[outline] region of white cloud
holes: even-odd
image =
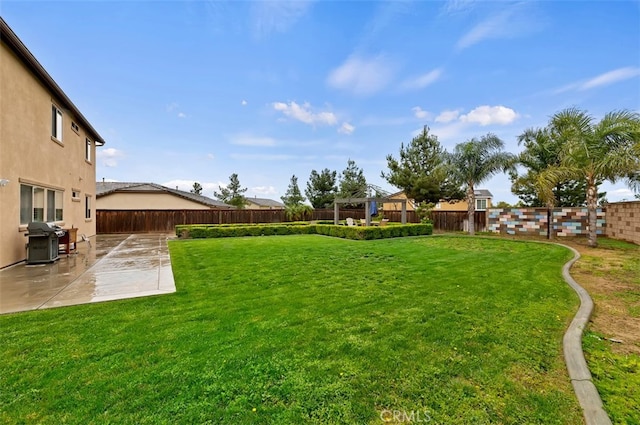
[[[96,156],[102,163],[104,166],[112,168],[118,166],[118,160],[124,157],[124,153],[118,149],[112,148],[101,149],[98,149]]]
[[[337,124],[337,116],[331,112],[313,112],[312,107],[307,101],[301,105],[293,101],[289,102],[290,103],[274,102],[272,105],[274,109],[281,112],[285,115],[292,118],[307,124],[312,125],[320,124],[321,125],[328,125],[332,126]]]
[[[437,68],[429,72],[413,78],[404,81],[401,86],[404,89],[421,89],[428,86],[428,85],[432,84],[440,78],[443,72],[441,68]]]
[[[256,186],[258,187],[253,187],[248,190],[253,194],[260,195],[273,195],[278,193],[278,192],[274,186]]]
[[[492,124],[506,125],[514,121],[519,115],[512,109],[502,106],[495,106],[483,105],[474,109],[467,114],[459,117],[460,121],[471,123],[477,123],[482,126],[486,126]]]
[[[312,3],[311,1],[299,0],[291,0],[287,1],[258,1],[252,3],[252,12],[255,28],[256,36],[264,36],[274,32],[283,33],[287,31],[301,18],[307,13]]]
[[[459,12],[467,12],[474,8],[474,4],[478,0],[447,0],[441,8],[441,12],[445,14],[455,14]]]
[[[413,119],[406,116],[399,117],[379,116],[375,116],[371,115],[366,117],[365,117],[359,121],[359,126],[394,126],[403,125],[409,123],[413,121]]]
[[[609,71],[604,73],[585,81],[585,80],[570,83],[557,89],[553,90],[552,94],[559,94],[570,91],[583,91],[612,84],[639,76],[640,76],[640,68],[634,67],[624,67]]]
[[[346,122],[345,121],[339,129],[338,127],[338,132],[340,133],[349,135],[352,134],[355,129],[356,128],[352,125]]]
[[[160,184],[168,188],[181,190],[189,193],[193,188],[193,184],[198,180],[178,179],[174,179]],[[221,182],[206,182],[198,181],[203,188],[202,195],[208,197],[213,198],[213,191],[219,191],[219,186],[226,187],[227,183]]]
[[[382,55],[371,58],[362,58],[352,55],[341,65],[332,71],[327,78],[327,84],[334,88],[346,90],[358,95],[369,95],[379,91],[385,87],[391,79],[394,72],[392,63]]]
[[[242,100],[241,103],[242,106],[245,106],[249,103],[245,100]]]
[[[233,153],[229,155],[233,160],[250,161],[284,161],[296,159],[296,157],[292,155],[280,154],[239,154]]]
[[[472,46],[480,42],[488,39],[511,38],[529,33],[534,31],[541,27],[544,23],[543,19],[535,16],[531,8],[536,6],[526,2],[521,2],[513,5],[486,19],[475,26],[458,40],[456,47],[459,49],[464,49]]]
[[[171,114],[176,113],[177,118],[186,118],[187,116],[186,114],[180,111],[179,112],[180,107],[178,103],[174,102],[170,103],[171,104],[166,105],[166,112]]]
[[[607,192],[607,197],[612,196],[610,197],[615,197],[616,199],[621,198],[626,198],[633,199],[635,195],[633,191],[627,188],[617,188],[619,189],[612,190]]]
[[[457,110],[446,110],[442,112],[435,118],[435,122],[442,123],[447,123],[455,120],[458,119],[459,115],[459,111]]]
[[[640,76],[640,68],[630,67],[624,67],[601,74],[587,81],[579,86],[579,90],[586,90],[615,83],[621,81],[639,76]]]
[[[416,118],[423,119],[430,119],[431,117],[431,113],[427,112],[429,111],[422,110],[422,108],[418,106],[412,108],[412,112],[413,111]]]
[[[241,134],[232,136],[230,142],[235,145],[252,146],[256,146],[269,147],[276,146],[276,141],[270,137],[266,137],[254,136],[246,134]]]

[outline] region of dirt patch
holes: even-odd
[[[640,249],[609,249],[605,247],[591,248],[586,245],[586,239],[560,239],[559,242],[572,247],[581,253],[581,259],[572,267],[571,274],[576,281],[588,291],[594,301],[595,309],[591,319],[590,329],[603,335],[610,340],[621,341],[612,344],[612,350],[617,353],[624,354],[634,353],[640,355],[640,286]]]

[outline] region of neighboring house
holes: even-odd
[[[153,183],[96,182],[97,210],[184,210],[191,209],[195,210],[206,209],[229,209],[234,207],[216,200],[189,192],[173,189]]]
[[[406,211],[415,211],[416,207],[414,199],[409,199],[403,191],[401,191],[390,195],[386,198],[393,199],[402,199],[407,200],[406,207]],[[385,211],[402,211],[402,202],[386,202],[382,204],[381,210]]]
[[[475,203],[476,201],[475,210],[478,211],[484,211],[492,207],[492,196],[491,192],[485,189],[475,190]],[[447,201],[443,200],[435,205],[434,211],[468,211],[468,204],[466,200],[452,201]]]
[[[2,18],[0,18],[0,222],[2,236],[0,240],[0,268],[26,260],[27,224],[33,221],[53,222],[65,228],[76,227],[79,235],[93,236],[96,232],[95,214],[96,146],[101,146],[105,143],[103,139]]]
[[[244,208],[247,209],[285,209],[285,205],[282,203],[274,200],[262,198],[252,197],[247,197],[247,203]]]

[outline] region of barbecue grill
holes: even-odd
[[[29,237],[28,248],[27,264],[47,263],[56,261],[59,257],[59,237],[63,236],[65,232],[62,228],[54,223],[40,222],[32,222],[28,224],[28,232],[27,236]]]

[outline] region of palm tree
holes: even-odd
[[[515,159],[514,155],[503,151],[504,143],[496,136],[490,133],[478,140],[474,138],[468,141],[456,145],[453,153],[448,154],[448,164],[452,175],[466,190],[466,198],[468,205],[468,229],[470,235],[475,235],[474,215],[475,211],[475,187],[501,171],[512,169]]]
[[[569,108],[556,113],[551,117],[549,126],[552,136],[563,142],[560,157],[560,166],[550,168],[543,177],[551,184],[565,178],[574,179],[585,179],[587,184],[586,193],[588,216],[588,246],[597,247],[597,212],[598,186],[600,181],[607,180],[614,182],[625,178],[630,186],[637,189],[640,173],[640,114],[625,110],[609,112],[598,123],[585,111],[575,108]]]
[[[558,158],[558,153],[551,136],[550,131],[546,128],[541,129],[539,128],[535,129],[529,128],[518,136],[518,145],[525,143],[525,150],[520,153],[517,157],[517,162],[527,167],[528,170],[526,174],[518,176],[513,171],[512,182],[512,191],[517,187],[524,188],[531,187],[535,193],[538,199],[544,203],[547,209],[547,238],[552,240],[553,234],[551,227],[551,212],[556,203],[556,197],[553,190],[555,185],[549,185],[545,179],[544,171],[552,164],[557,164]]]

